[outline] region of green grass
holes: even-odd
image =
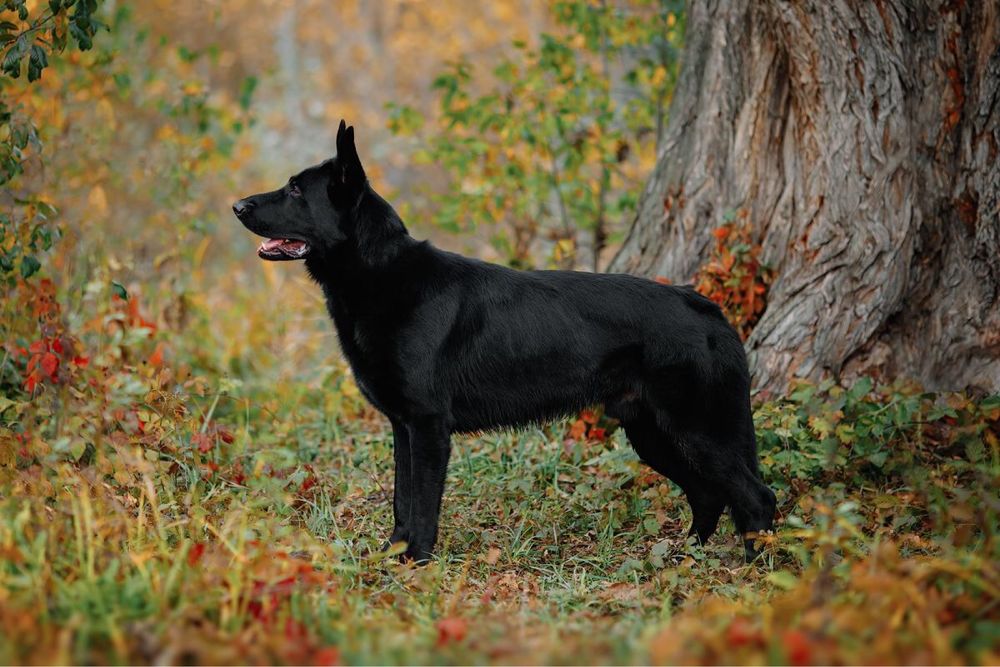
[[[816,464],[815,453],[825,447],[808,415],[844,394],[835,388],[759,409],[763,444],[774,434],[780,443],[761,452],[781,504],[778,530],[757,562],[745,565],[728,516],[705,547],[685,540],[690,510],[676,488],[641,465],[619,431],[603,442],[566,441],[567,425],[455,438],[436,562],[424,567],[405,566],[377,551],[391,530],[392,449],[385,423],[354,399],[352,386],[340,383],[322,390],[295,389],[275,407],[240,396],[186,396],[187,414],[145,423],[144,432],[102,422],[92,452],[76,459],[54,446],[45,454],[22,451],[3,473],[0,506],[0,662],[307,662],[382,663],[746,661],[785,662],[928,659],[989,662],[996,654],[996,510],[988,490],[996,480],[996,450],[976,463],[953,456],[974,439],[989,445],[997,409],[967,401],[935,441],[911,414],[893,430],[893,401],[927,412],[935,399],[884,394],[848,400],[844,407],[856,426],[875,419],[889,452],[878,469],[850,457],[837,466],[836,450]],[[870,595],[900,611],[890,643],[877,651],[857,638],[887,620]],[[851,631],[809,620],[821,608]],[[857,572],[877,572],[889,594]],[[913,594],[929,600],[926,611],[914,606]],[[340,413],[330,414],[331,396],[340,402]]]

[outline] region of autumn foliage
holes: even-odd
[[[772,272],[759,260],[761,249],[752,237],[751,228],[745,219],[746,211],[740,211],[733,219],[716,228],[712,234],[715,245],[711,252],[709,260],[699,269],[694,279],[694,288],[718,304],[745,341],[765,309],[768,286],[772,279]]]
[[[298,273],[255,261],[252,241],[226,216],[231,194],[273,180],[271,143],[288,129],[287,108],[256,101],[258,86],[275,98],[288,82],[264,80],[260,50],[205,41],[240,26],[264,39],[274,11],[304,44],[322,43],[316,27],[328,4],[302,0],[298,26],[279,7],[221,3],[234,11],[206,18],[203,4],[154,2],[110,7],[78,2],[6,3],[0,40],[4,56],[0,214],[0,661],[4,663],[619,663],[996,663],[1000,581],[995,490],[1000,484],[1000,396],[930,395],[904,382],[806,385],[755,408],[762,469],[780,502],[777,532],[761,538],[762,559],[745,565],[728,522],[710,546],[686,540],[688,506],[676,489],[644,466],[599,409],[534,429],[456,437],[440,560],[424,568],[402,566],[379,551],[391,527],[392,442],[387,423],[365,402],[336,349],[324,312]],[[639,59],[635,75],[648,103],[670,93],[672,51],[681,35],[656,42],[649,25],[680,29],[684,17],[672,3],[638,2],[620,17],[587,2],[565,2],[556,17],[539,10],[563,74],[532,64],[538,76],[563,76],[559,99],[574,99],[567,82],[586,75],[587,91],[602,94],[601,35],[613,40],[610,56]],[[563,174],[566,196],[587,196],[577,207],[596,220],[601,183],[623,195],[642,160],[618,162],[617,145],[656,141],[643,127],[657,117],[654,106],[633,111],[634,125],[615,126],[612,114],[565,146],[552,119],[552,146],[581,163]],[[697,288],[721,305],[745,336],[763,310],[771,278],[738,213],[719,228],[712,259],[696,276]],[[448,8],[374,3],[399,22],[388,52],[433,42],[408,77],[421,77],[426,96],[410,95],[440,138],[439,88],[430,89],[456,31],[444,21]],[[551,192],[544,145],[504,152],[521,141],[494,126],[501,143],[477,148],[477,179],[509,179],[510,197],[492,202],[445,190],[412,206],[445,200],[498,213],[476,225],[503,234],[521,176],[492,170],[521,163],[533,175],[532,192]],[[595,224],[565,230],[551,208],[537,210],[545,219],[521,261],[559,264],[558,241],[594,239]],[[545,53],[540,36],[533,33],[504,57]],[[495,3],[512,30],[526,21],[514,5]],[[536,103],[544,91],[509,71],[507,87],[531,86]],[[630,39],[664,47],[663,55],[630,49]],[[482,84],[471,76],[458,87],[474,101]],[[344,21],[365,21],[364,4],[344,11]],[[344,40],[374,39],[371,31],[357,30]],[[535,108],[509,122],[529,125]],[[583,44],[566,26],[582,26]],[[647,26],[632,19],[658,12]],[[566,117],[587,124],[579,109]]]

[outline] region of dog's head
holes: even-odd
[[[274,191],[248,196],[236,202],[232,207],[236,217],[252,232],[267,239],[257,249],[258,257],[271,261],[302,259],[309,255],[328,251],[350,236],[352,222],[350,213],[366,190],[366,177],[355,146],[353,127],[347,127],[343,119],[339,127],[336,144],[337,154],[335,158],[304,170],[290,178],[285,186]]]

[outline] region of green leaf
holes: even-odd
[[[257,76],[248,76],[242,81],[239,96],[239,106],[245,111],[249,108],[254,90],[256,89],[258,82]]]
[[[43,70],[48,64],[47,55],[42,47],[38,43],[31,46],[28,68],[28,78],[29,82],[39,79]]]
[[[0,21],[0,45],[5,45],[11,42],[17,38],[17,33],[12,31],[17,31],[17,26],[9,21]]]
[[[873,389],[873,383],[870,377],[862,377],[852,386],[848,392],[849,399],[857,400],[867,395]]]
[[[867,457],[870,462],[877,467],[882,467],[885,463],[888,458],[889,454],[888,450],[880,450],[871,454]]]
[[[76,40],[78,47],[82,52],[88,50],[93,46],[92,37],[93,32],[90,26],[89,17],[75,18],[69,25],[69,31],[72,37]]]
[[[0,70],[7,74],[11,77],[17,79],[20,75],[21,65],[21,61],[29,48],[29,44],[24,33],[15,40],[13,44],[8,50],[0,66]]]
[[[985,397],[980,404],[980,408],[984,410],[989,410],[1000,407],[1000,394],[994,394]]]
[[[112,281],[112,290],[115,295],[122,299],[127,301],[129,297],[127,291],[124,286],[119,283],[115,281]]]
[[[37,272],[40,268],[40,262],[33,256],[28,255],[23,257],[21,263],[20,270],[22,277],[26,279]]]
[[[651,555],[662,557],[668,554],[672,547],[670,540],[665,539],[654,544],[650,551]]]
[[[967,459],[972,463],[982,463],[985,459],[986,449],[981,438],[973,438],[967,442],[965,449]]]
[[[17,404],[14,401],[4,396],[0,396],[0,416],[9,408]]]
[[[798,578],[790,572],[785,570],[780,570],[769,573],[766,578],[770,582],[782,589],[786,590],[790,590],[796,586],[798,582]]]
[[[48,64],[47,54],[44,49],[40,44],[33,44],[30,49],[30,58],[31,62],[37,64],[38,67],[43,68],[47,66]]]

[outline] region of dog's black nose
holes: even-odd
[[[240,200],[233,204],[232,208],[236,216],[241,219],[245,215],[253,208],[253,203],[249,201],[245,200]]]

